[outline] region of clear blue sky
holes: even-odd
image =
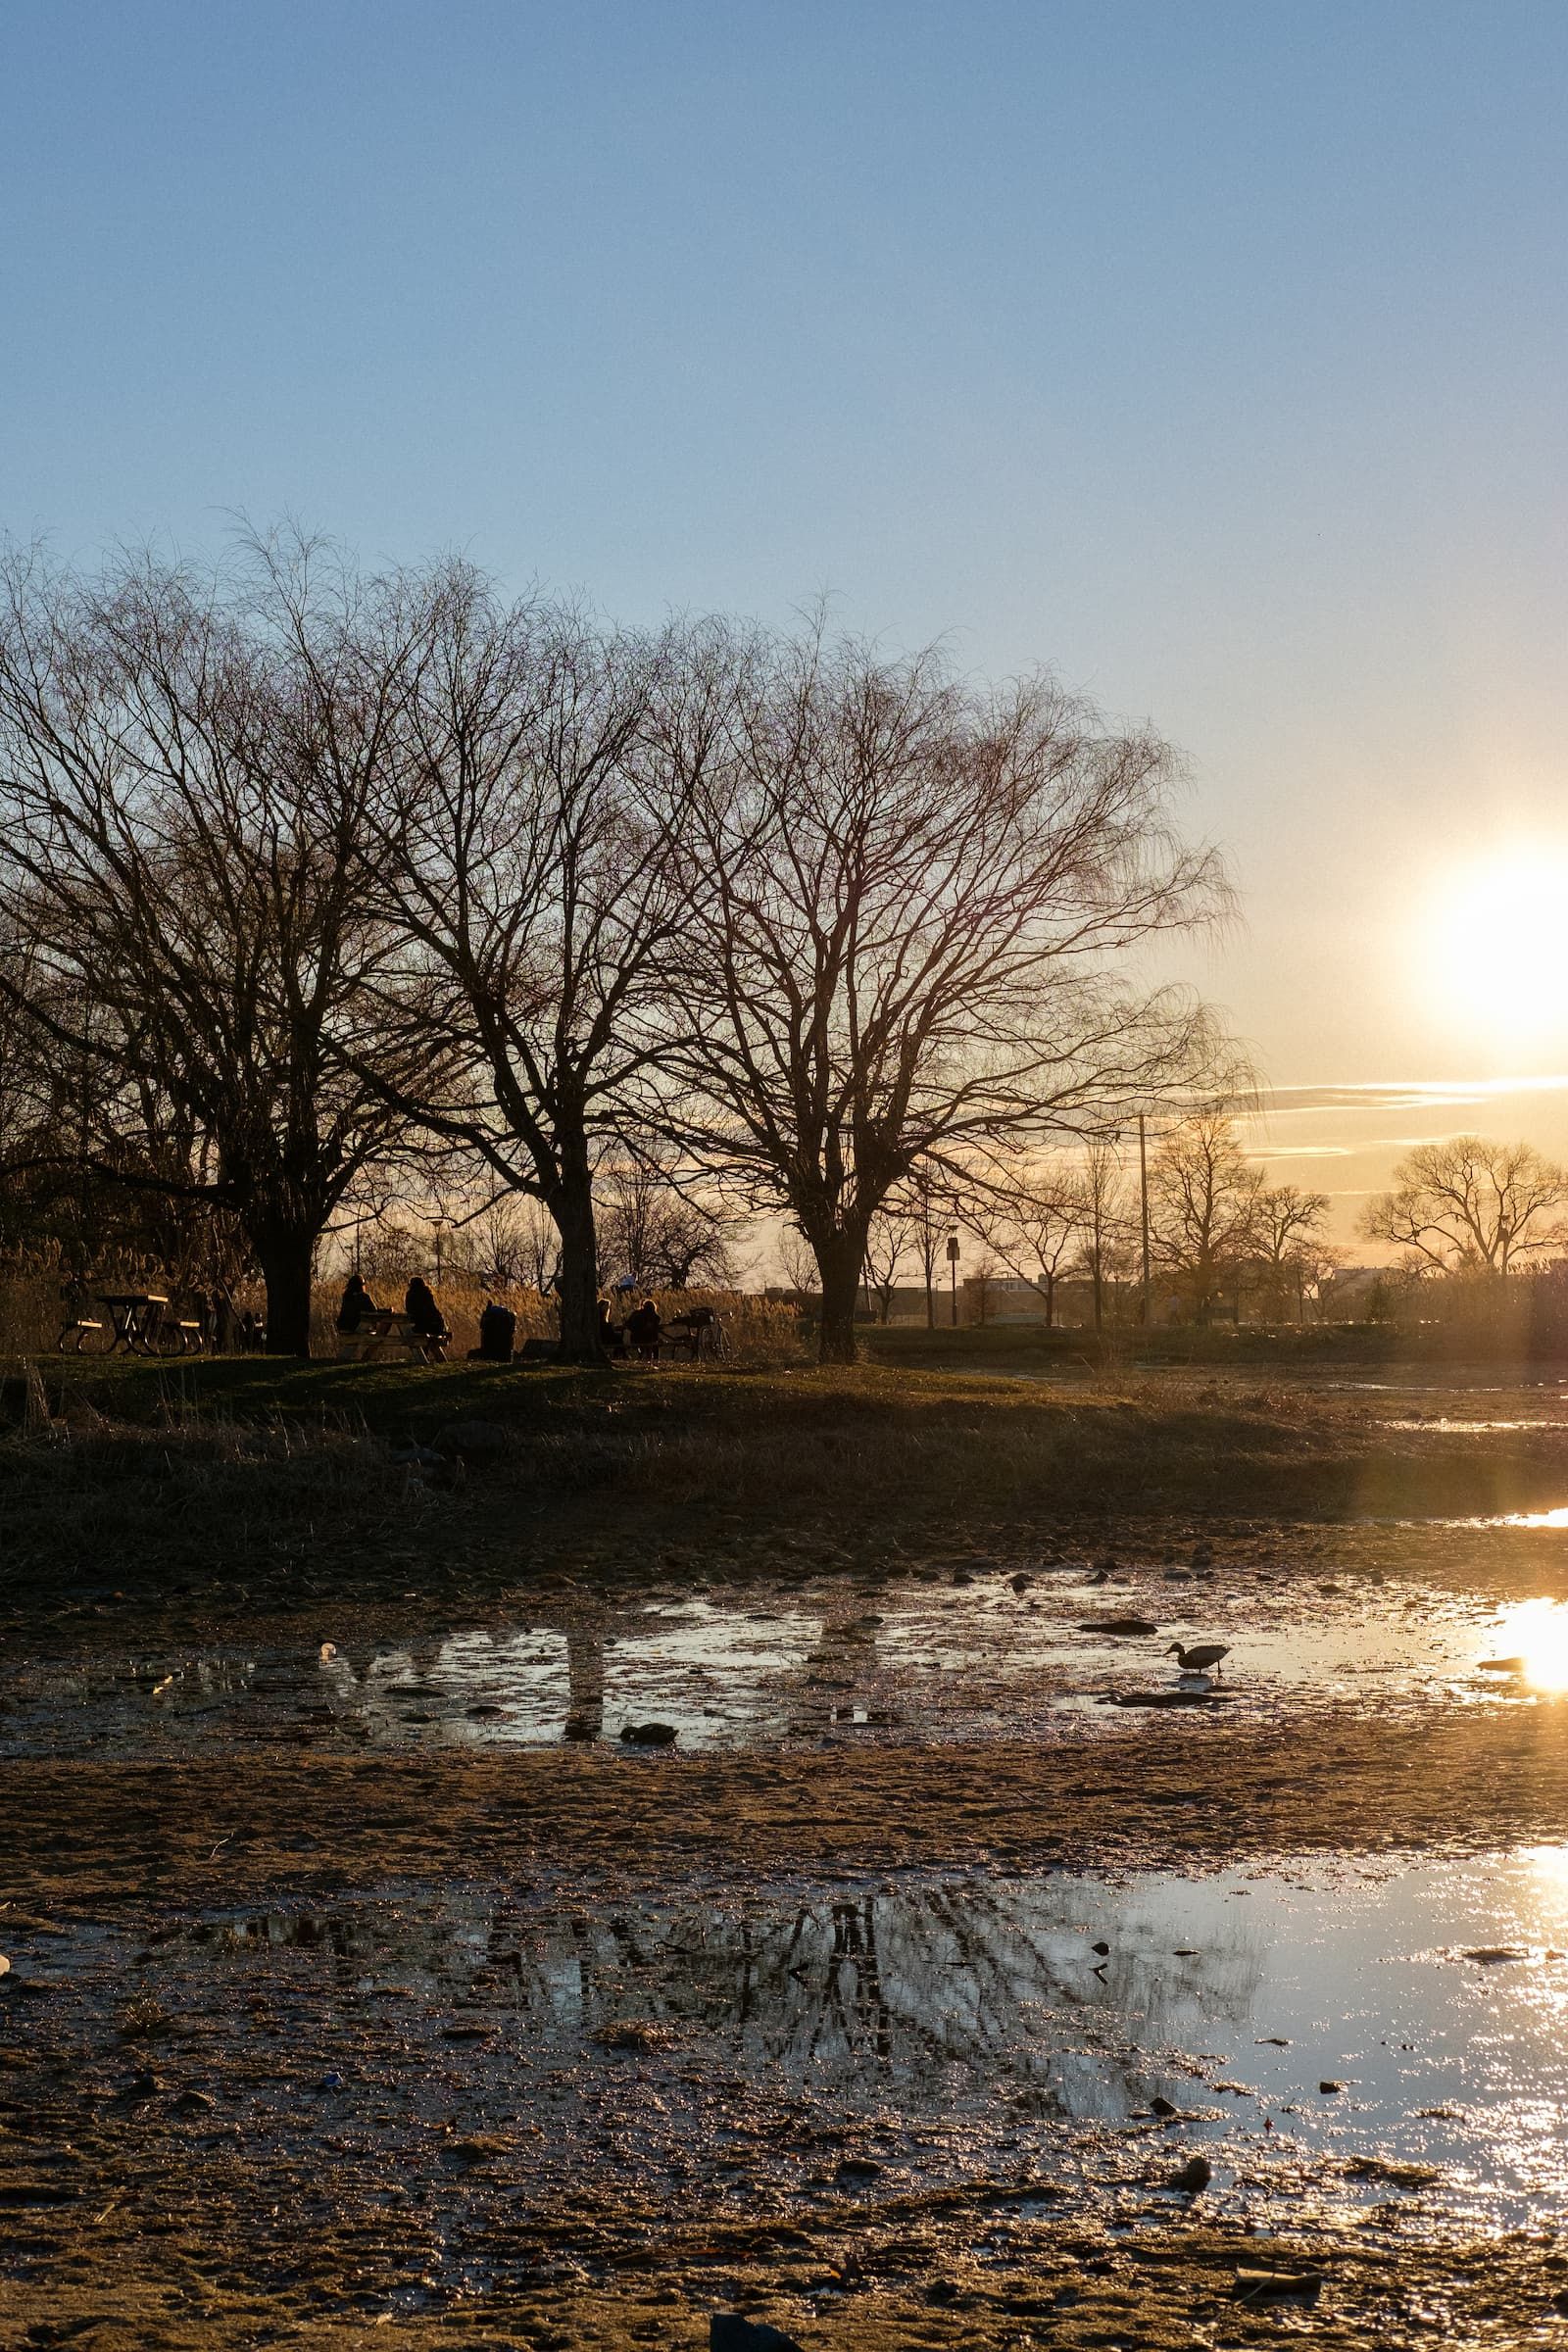
[[[84,557],[122,537],[207,550],[237,509],[334,530],[375,561],[462,545],[507,576],[579,587],[629,618],[716,604],[771,617],[827,589],[847,621],[907,643],[946,633],[962,664],[1002,671],[1043,659],[1121,712],[1152,715],[1191,756],[1193,823],[1228,843],[1247,901],[1249,933],[1204,972],[1280,1080],[1451,1077],[1458,1068],[1568,1070],[1564,1027],[1466,1038],[1409,944],[1449,868],[1505,838],[1568,846],[1564,388],[1568,381],[1568,10],[1559,4],[1162,5],[640,0],[640,4],[368,0],[10,0],[0,19],[0,523]]]

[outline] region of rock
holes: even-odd
[[[1460,1955],[1464,1960],[1485,1965],[1494,1965],[1523,1962],[1530,1957],[1528,1951],[1515,1947],[1492,1946],[1466,1949]]]
[[[563,1739],[572,1741],[590,1741],[598,1738],[598,1728],[591,1720],[581,1717],[568,1718],[564,1728]]]
[[[174,2102],[177,2111],[189,2115],[214,2112],[218,2102],[209,2094],[190,2088],[182,2092]]]
[[[506,1711],[502,1705],[491,1702],[478,1702],[468,1707],[466,1711],[467,1718],[475,1720],[484,1720],[502,1717]]]
[[[442,1454],[450,1454],[466,1460],[497,1459],[513,1450],[513,1436],[504,1425],[481,1419],[465,1419],[451,1424],[436,1435],[433,1443]]]
[[[639,1725],[628,1724],[622,1727],[619,1737],[622,1742],[635,1745],[657,1747],[673,1745],[679,1736],[675,1727],[660,1722],[647,1722]]]
[[[1190,1565],[1194,1567],[1205,1567],[1212,1564],[1214,1556],[1212,1545],[1204,1541],[1194,1545],[1190,1558]]]
[[[1139,1616],[1125,1615],[1106,1619],[1080,1621],[1077,1631],[1121,1637],[1148,1636],[1157,1634],[1157,1624]]]
[[[1336,2095],[1344,2089],[1344,2085],[1342,2082],[1330,2079],[1323,2079],[1318,2085],[1320,2095]]]
[[[1206,2158],[1195,2154],[1179,2172],[1170,2178],[1167,2186],[1187,2194],[1197,2195],[1207,2188],[1212,2179],[1212,2169]]]
[[[835,2179],[842,2183],[864,2183],[880,2177],[884,2169],[880,2163],[871,2159],[844,2158],[835,2168]]]
[[[1091,1947],[1096,1954],[1101,1957],[1108,1956],[1111,1946],[1107,1941],[1102,1939],[1095,1942]]]
[[[1308,2298],[1317,2295],[1323,2282],[1321,2272],[1291,2273],[1239,2267],[1237,2274],[1237,2298],[1258,2302],[1296,2297]]]
[[[1031,1589],[1034,1580],[1029,1574],[1021,1572],[1012,1577],[1010,1581],[1011,1589],[1016,1592],[1021,1594]]]
[[[765,2323],[750,2321],[738,2314],[712,2314],[710,2323],[710,2352],[803,2352],[798,2340]]]
[[[1175,2104],[1161,2095],[1155,2095],[1150,2102],[1151,2112],[1162,2120],[1167,2120],[1175,2117],[1181,2112]]]
[[[388,1458],[394,1466],[417,1470],[430,1470],[443,1469],[447,1466],[443,1455],[420,1444],[412,1443],[391,1447]]]
[[[960,1567],[953,1570],[951,1576],[951,1583],[955,1586],[971,1586],[975,1580],[973,1574],[969,1571]]]
[[[1187,1706],[1213,1707],[1226,1703],[1224,1694],[1177,1689],[1166,1690],[1115,1693],[1110,1702],[1121,1707],[1156,1709]]]

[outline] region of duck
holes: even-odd
[[[1183,1674],[1217,1672],[1221,1661],[1230,1653],[1230,1645],[1213,1642],[1200,1643],[1185,1647],[1179,1642],[1172,1643],[1166,1654],[1176,1654]]]

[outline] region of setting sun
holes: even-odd
[[[1426,920],[1424,970],[1455,1016],[1476,1034],[1499,1044],[1548,1042],[1568,1028],[1568,1000],[1565,996],[1560,950],[1561,911],[1568,903],[1568,849],[1558,846],[1520,844],[1465,866],[1441,889]]]

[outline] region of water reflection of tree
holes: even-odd
[[[1021,2111],[1046,2116],[1117,2116],[1168,2080],[1164,2054],[1184,2037],[1239,2025],[1250,2013],[1263,1971],[1243,1920],[1220,1910],[1204,1950],[1174,1956],[1170,1926],[1143,1893],[1053,1881],[822,1894],[783,1910],[760,1905],[724,1913],[676,1907],[566,1916],[516,1905],[481,1909],[452,1898],[435,1910],[403,1913],[389,1927],[311,1930],[342,1961],[363,1969],[368,1961],[425,1977],[432,1991],[485,1990],[566,2052],[583,2036],[664,2023],[724,2046],[749,2074],[781,2073],[856,2094],[927,2102],[1004,2089]],[[1097,1934],[1113,1948],[1102,1960],[1090,1947]]]

